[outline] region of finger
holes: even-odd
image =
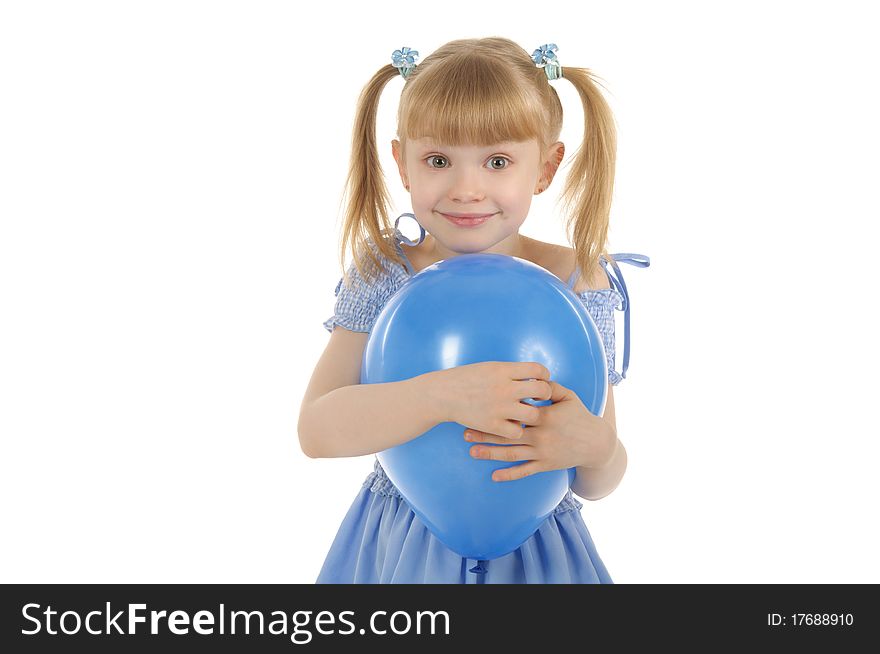
[[[498,482],[517,480],[544,470],[538,461],[529,461],[522,464],[501,469],[494,471],[492,475],[492,480]]]
[[[469,429],[464,432],[464,437],[467,442],[478,443],[485,443],[503,445],[507,445],[511,444],[511,439],[509,438],[476,430]],[[528,439],[533,428],[525,428],[523,437],[516,439],[516,443],[521,444],[530,443]]]
[[[550,370],[541,364],[536,362],[514,362],[511,372],[513,380],[537,379],[544,380],[549,380],[550,376]]]
[[[476,445],[470,448],[470,455],[476,459],[502,461],[514,462],[515,461],[525,461],[529,460],[533,453],[533,447],[517,445],[515,446],[493,445]]]
[[[534,426],[538,425],[541,415],[540,408],[524,402],[520,401],[517,410],[514,414],[514,421],[521,425]]]
[[[551,382],[539,380],[518,381],[516,388],[517,394],[517,399],[548,400],[552,397],[552,393]]]
[[[492,427],[493,431],[489,433],[508,439],[514,440],[518,440],[522,437],[526,427],[521,421],[514,419],[504,419],[496,422],[497,427]]]
[[[573,392],[569,389],[554,381],[548,381],[551,388],[551,392],[550,401],[554,403],[572,398]]]
[[[464,438],[467,442],[480,443],[487,443],[500,444],[509,443],[511,440],[497,435],[475,430],[468,430],[464,432]]]

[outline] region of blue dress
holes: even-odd
[[[467,559],[450,550],[426,528],[388,477],[376,457],[373,471],[368,475],[342,522],[315,583],[614,583],[599,555],[580,512],[583,505],[570,490],[532,536],[514,551],[490,561]],[[323,324],[331,333],[336,325],[353,331],[369,332],[385,303],[415,271],[399,243],[415,244],[395,229],[392,236],[397,250],[406,263],[406,270],[380,255],[374,244],[370,244],[383,266],[379,281],[369,285],[352,264],[349,269],[350,285],[337,284],[334,315]],[[615,265],[616,279],[608,269],[608,262],[602,257],[602,264],[613,288],[584,291],[577,294],[593,318],[602,336],[607,357],[609,382],[615,385],[625,378],[629,352],[629,300],[620,270]],[[625,348],[622,374],[615,370],[614,308],[625,311]],[[647,256],[631,254],[613,254],[614,259],[642,267],[650,265]],[[579,273],[577,269],[568,283],[572,289]]]

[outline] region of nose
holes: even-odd
[[[480,171],[465,167],[454,176],[448,194],[450,200],[457,202],[469,203],[482,201],[485,197],[485,193],[480,175]]]

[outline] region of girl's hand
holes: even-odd
[[[527,461],[522,464],[495,471],[492,477],[493,481],[508,481],[518,479],[538,472],[577,467],[601,467],[609,462],[614,453],[617,437],[614,428],[601,418],[592,414],[573,391],[550,380],[552,391],[550,399],[554,404],[535,408],[539,410],[539,419],[526,428],[524,434],[517,444],[500,447],[494,446],[510,443],[508,439],[495,434],[477,430],[471,438],[467,437],[471,429],[465,431],[465,440],[482,444],[471,447],[471,455],[475,458],[505,461]]]
[[[443,421],[456,422],[475,430],[495,434],[500,442],[521,438],[524,432],[522,425],[536,425],[539,418],[539,408],[520,401],[524,399],[545,400],[552,398],[549,382],[550,371],[538,362],[479,362],[438,371],[431,373],[436,381],[433,387],[435,397],[443,416]]]

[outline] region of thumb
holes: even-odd
[[[571,390],[552,380],[547,381],[551,387],[551,394],[550,401],[554,403],[571,399],[573,394]]]

